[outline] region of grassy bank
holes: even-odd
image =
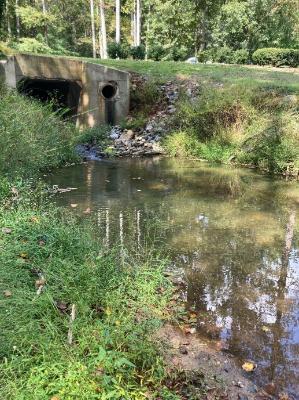
[[[163,318],[167,317],[166,304],[169,296],[168,285],[162,274],[163,264],[154,258],[140,258],[134,261],[120,263],[117,253],[106,254],[99,246],[97,237],[92,231],[90,223],[79,222],[71,214],[49,207],[45,209],[19,205],[11,210],[1,208],[0,224],[2,229],[1,237],[0,308],[0,325],[1,337],[0,393],[2,399],[96,399],[143,399],[146,392],[154,394],[163,391],[161,382],[165,379],[165,370],[156,345],[150,341],[150,336],[159,326]],[[71,329],[73,338],[72,344],[68,343],[71,309],[74,304],[76,315]]]
[[[40,172],[73,160],[73,128],[62,122],[47,108],[11,92],[2,91],[0,98],[0,138],[3,151],[0,163],[1,175],[0,186],[0,248],[0,395],[2,399],[15,400],[121,399],[136,400],[150,398],[177,399],[176,395],[171,393],[164,384],[166,376],[166,369],[161,357],[158,344],[151,339],[163,320],[169,318],[167,304],[172,290],[163,275],[164,263],[148,253],[121,259],[117,248],[108,252],[99,245],[98,234],[92,227],[97,225],[86,216],[81,218],[51,205],[42,182],[37,180]]]
[[[272,173],[297,173],[299,168],[299,120],[298,116],[299,104],[298,99],[283,90],[265,88],[255,89],[243,86],[217,88],[203,87],[199,96],[196,100],[192,101],[183,97],[178,104],[177,111],[171,122],[171,133],[165,138],[164,145],[170,155],[175,156],[200,158],[214,162],[234,163],[240,165],[250,165]]]
[[[171,80],[178,84],[182,82],[199,83],[199,93],[194,97],[187,96],[182,89],[175,114],[168,122],[168,133],[164,140],[164,146],[170,156],[198,158],[213,162],[223,162],[254,166],[272,173],[286,173],[297,174],[299,165],[299,71],[295,69],[287,72],[264,68],[241,66],[191,64],[170,62],[155,62],[120,60],[104,60],[105,65],[112,66],[147,75],[149,80],[145,85],[149,87]],[[143,92],[146,99],[145,104],[150,104],[154,110],[155,104],[145,90],[138,88],[139,97]],[[133,115],[133,121],[144,123],[145,118],[143,109]]]
[[[1,149],[0,166],[0,172],[12,175],[30,175],[39,171],[63,165],[68,162],[72,162],[77,160],[74,150],[74,144],[78,134],[74,126],[66,123],[53,112],[51,105],[43,106],[37,101],[21,96],[15,92],[7,90],[4,85],[0,83],[0,145]]]

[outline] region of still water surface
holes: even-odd
[[[213,167],[202,163],[167,159],[152,159],[132,160],[93,162],[64,169],[49,177],[50,184],[62,187],[77,187],[76,191],[58,195],[55,200],[61,205],[78,204],[76,212],[80,213],[89,208],[97,217],[100,239],[107,245],[135,243],[137,248],[149,240],[149,236],[155,237],[156,246],[162,246],[170,255],[174,268],[183,270],[187,280],[186,295],[187,306],[198,311],[198,331],[221,344],[229,351],[237,356],[240,362],[249,359],[258,364],[252,378],[261,386],[272,381],[295,398],[299,399],[299,191],[298,184],[263,177],[252,171],[225,167]]]

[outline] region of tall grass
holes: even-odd
[[[59,166],[65,163],[76,159],[73,148],[74,141],[77,134],[75,127],[66,123],[53,113],[50,105],[46,106],[34,100],[20,95],[14,91],[6,89],[3,84],[0,84],[0,146],[1,150],[0,163],[0,172],[14,175],[19,173],[28,175],[46,169]]]
[[[203,88],[202,93],[197,99],[192,101],[183,97],[178,106],[178,111],[172,122],[173,134],[165,138],[165,146],[170,155],[187,157],[192,156],[206,159],[210,161],[227,162],[232,161],[243,164],[250,164],[275,173],[281,173],[287,170],[297,171],[299,167],[299,120],[298,115],[299,103],[295,95],[289,95],[281,90],[234,85],[220,88],[207,87]]]
[[[167,305],[171,292],[169,284],[163,276],[163,263],[152,255],[142,255],[134,261],[131,257],[120,262],[117,250],[107,253],[102,249],[89,221],[85,223],[75,218],[71,213],[51,207],[27,207],[25,189],[18,195],[24,199],[19,202],[14,198],[1,209],[0,218],[1,262],[0,279],[0,397],[9,400],[33,400],[57,398],[61,400],[74,399],[114,399],[141,400],[150,394],[155,398],[163,390],[163,399],[176,399],[162,383],[166,375],[164,365],[159,353],[157,343],[153,343],[151,337],[160,325],[162,320],[168,317]],[[72,327],[73,343],[68,345],[68,334],[72,304],[76,306],[76,317]],[[36,293],[42,280],[44,287],[40,294]]]

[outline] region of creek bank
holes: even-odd
[[[163,139],[170,132],[170,120],[177,110],[176,104],[179,98],[180,94],[184,93],[191,101],[198,97],[200,89],[199,83],[192,79],[188,80],[168,81],[162,84],[157,85],[158,96],[157,103],[152,107],[145,124],[135,128],[128,129],[121,126],[113,126],[107,131],[106,140],[108,140],[108,146],[100,143],[90,143],[78,145],[76,150],[81,157],[86,160],[98,160],[109,157],[143,157],[167,154],[162,144]],[[149,80],[147,77],[136,74],[132,74],[131,79],[132,90],[138,92]],[[133,124],[136,117],[133,114],[128,117],[127,125]]]

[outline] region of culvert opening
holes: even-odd
[[[102,94],[105,99],[111,99],[115,96],[116,92],[116,86],[115,86],[111,84],[106,84],[102,89]]]
[[[52,106],[54,111],[61,111],[66,118],[77,114],[80,97],[81,89],[80,85],[75,81],[52,79],[25,78],[19,82],[18,87],[19,92],[25,95],[39,100],[44,103],[50,103]]]

